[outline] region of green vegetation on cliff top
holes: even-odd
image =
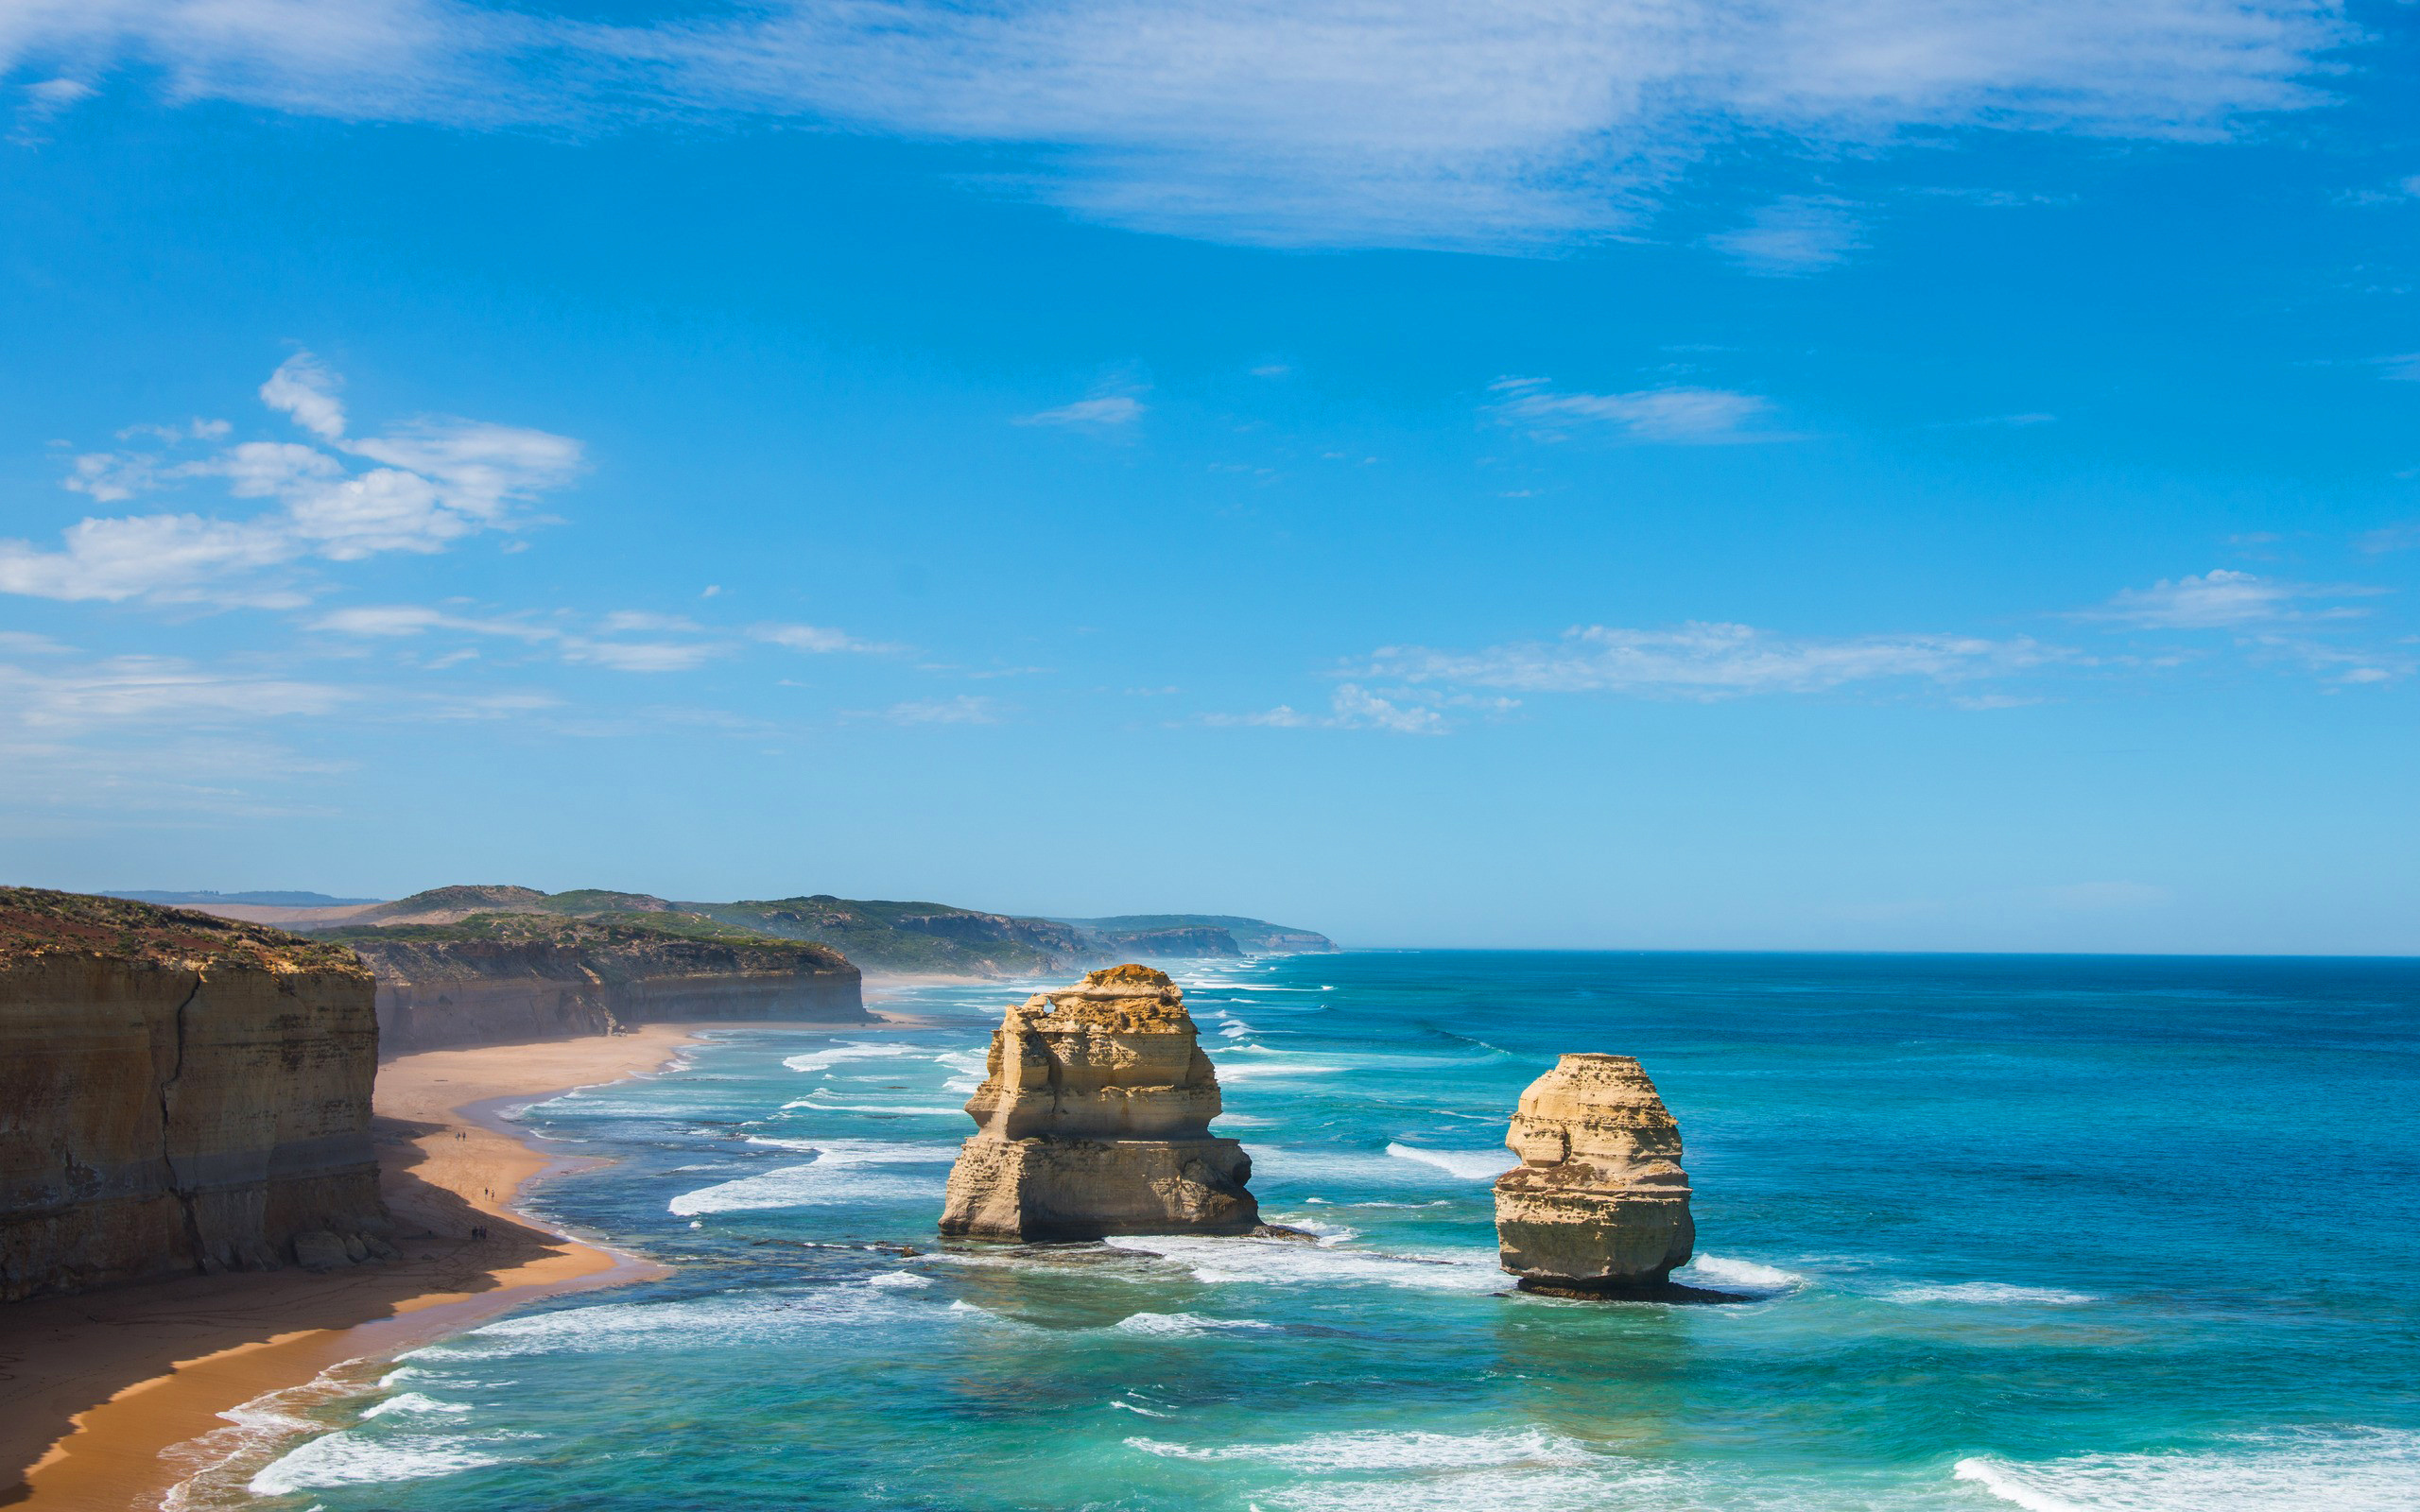
[[[352,952],[341,946],[260,925],[226,919],[209,914],[98,896],[24,887],[0,887],[0,965],[14,965],[53,954],[85,954],[153,965],[198,968],[214,965],[245,965],[274,971],[362,971]]]

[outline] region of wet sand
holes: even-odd
[[[373,1096],[382,1182],[405,1260],[315,1276],[299,1270],[200,1277],[9,1305],[0,1325],[0,1504],[47,1512],[146,1512],[195,1466],[162,1452],[229,1426],[221,1413],[269,1392],[303,1384],[344,1361],[396,1352],[543,1297],[662,1275],[660,1267],[543,1230],[508,1211],[524,1182],[563,1164],[528,1146],[496,1112],[579,1086],[614,1081],[663,1067],[692,1036],[684,1026],[654,1025],[625,1036],[423,1053],[381,1064]],[[487,1240],[470,1238],[474,1225],[487,1226]]]

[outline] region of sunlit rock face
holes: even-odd
[[[1259,1224],[1256,1203],[1246,1188],[1251,1163],[1236,1141],[1211,1135],[1207,1124],[1221,1110],[1218,1081],[1178,989],[1163,972],[1128,964],[1091,973],[1075,988],[1039,994],[1010,1009],[993,1040],[986,1079],[965,1106],[980,1131],[965,1143],[949,1180],[941,1229],[945,1235],[1011,1240],[1078,1240],[1122,1234],[1249,1231]]]
[[[0,1300],[177,1275],[309,1263],[392,1255],[370,1132],[377,1042],[371,973],[346,949],[193,912],[37,889],[0,888]]]
[[[1634,1057],[1598,1054],[1568,1054],[1522,1093],[1505,1143],[1523,1161],[1495,1183],[1495,1209],[1501,1264],[1528,1290],[1583,1297],[1650,1295],[1667,1286],[1669,1272],[1689,1261],[1695,1239],[1681,1134],[1651,1081]]]

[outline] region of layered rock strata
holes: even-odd
[[[637,1023],[741,1020],[839,1023],[866,1023],[859,970],[828,947],[710,926],[704,935],[683,934],[641,924],[516,915],[485,915],[446,925],[343,930],[332,937],[354,948],[377,975],[376,1005],[382,1041],[389,1055],[444,1047],[532,1041],[609,1033]]]
[[[371,976],[348,950],[192,912],[36,889],[0,888],[0,1300],[172,1275],[304,1263],[315,1267],[390,1253],[369,1127],[377,1043]]]
[[[945,1235],[1024,1241],[1097,1239],[1115,1234],[1248,1232],[1259,1226],[1257,1205],[1246,1188],[1251,1163],[1236,1141],[1210,1135],[1207,1125],[1221,1110],[1219,1084],[1178,989],[1164,973],[1133,964],[1091,972],[1074,988],[1036,995],[1008,1010],[993,1040],[985,1080],[965,1106],[980,1131],[965,1142],[948,1182],[941,1230]]]
[[[1494,1190],[1501,1264],[1528,1290],[1584,1297],[1654,1295],[1668,1288],[1668,1273],[1689,1260],[1695,1238],[1681,1133],[1648,1075],[1634,1057],[1598,1054],[1568,1054],[1522,1093],[1505,1143],[1523,1162],[1498,1179]]]

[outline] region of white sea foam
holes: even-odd
[[[913,1200],[941,1194],[946,1173],[937,1170],[910,1175],[882,1168],[905,1165],[943,1166],[957,1156],[955,1145],[856,1140],[791,1141],[759,1138],[752,1143],[813,1151],[818,1159],[807,1164],[787,1166],[678,1194],[666,1204],[670,1213],[687,1218],[709,1212],[769,1210],[870,1201]]]
[[[1995,1305],[2039,1305],[2070,1306],[2094,1302],[2100,1299],[2092,1294],[1988,1282],[1898,1287],[1881,1294],[1884,1300],[1904,1304],[1941,1302]]]
[[[1423,1148],[1391,1142],[1385,1148],[1388,1156],[1431,1165],[1463,1179],[1474,1181],[1490,1181],[1519,1163],[1518,1158],[1506,1149],[1481,1150],[1443,1150]]]
[[[1222,1037],[1236,1039],[1256,1032],[1253,1026],[1240,1020],[1231,1020],[1222,1025],[1219,1031]]]
[[[1260,1445],[1245,1444],[1198,1448],[1134,1436],[1124,1441],[1130,1447],[1162,1457],[1194,1460],[1257,1460],[1303,1470],[1442,1470],[1518,1466],[1580,1467],[1597,1459],[1582,1444],[1538,1428],[1472,1435],[1451,1435],[1423,1432],[1355,1432],[1318,1435],[1294,1443]]]
[[[843,1112],[956,1117],[964,1117],[964,1108],[955,1105],[885,1105],[847,1104],[823,1101],[819,1097],[811,1097],[784,1105],[786,1109],[792,1108]]]
[[[1165,1314],[1146,1312],[1130,1314],[1114,1326],[1118,1332],[1150,1336],[1194,1337],[1225,1333],[1273,1331],[1275,1326],[1262,1321],[1244,1319],[1221,1319],[1187,1313]]]
[[[929,1057],[931,1053],[912,1046],[891,1043],[844,1042],[825,1049],[786,1057],[783,1063],[790,1071],[803,1073],[822,1071],[841,1062],[872,1058],[920,1056]]]
[[[419,1415],[457,1415],[473,1413],[475,1409],[472,1404],[441,1400],[418,1392],[405,1392],[373,1405],[361,1414],[364,1420],[397,1414]]]
[[[1108,1404],[1111,1408],[1129,1411],[1143,1416],[1158,1418],[1165,1418],[1173,1415],[1138,1405],[1120,1400],[1112,1400]]]
[[[271,1464],[253,1476],[246,1487],[256,1496],[282,1496],[306,1489],[429,1479],[507,1462],[501,1456],[470,1447],[462,1440],[414,1436],[373,1436],[348,1430],[312,1439]]]
[[[1147,1251],[1188,1269],[1194,1279],[1206,1283],[1296,1285],[1322,1288],[1342,1284],[1381,1284],[1423,1291],[1481,1293],[1501,1289],[1507,1282],[1493,1249],[1443,1255],[1396,1254],[1269,1239],[1155,1235],[1105,1241],[1110,1246]]]
[[[1283,1077],[1312,1076],[1340,1074],[1349,1069],[1332,1062],[1305,1059],[1225,1062],[1216,1072],[1221,1083],[1234,1083]],[[1256,1045],[1239,1044],[1229,1048],[1236,1051],[1262,1051],[1272,1056],[1289,1054]]]
[[[936,1309],[884,1288],[828,1286],[791,1292],[728,1293],[700,1297],[638,1302],[600,1303],[502,1318],[445,1341],[407,1352],[406,1360],[487,1360],[515,1356],[694,1350],[811,1335],[836,1329],[933,1316]]]
[[[1805,1284],[1806,1278],[1796,1273],[1750,1261],[1720,1257],[1699,1253],[1689,1265],[1674,1273],[1674,1279],[1682,1283],[1720,1290],[1771,1295],[1789,1291]]]
[[[865,1280],[867,1285],[879,1288],[891,1288],[919,1289],[928,1287],[934,1284],[930,1278],[905,1271],[878,1273]]]
[[[1987,1455],[1957,1461],[1954,1478],[1979,1485],[1995,1496],[2030,1512],[2271,1512],[2290,1508],[2327,1508],[2331,1512],[2412,1512],[2420,1497],[2420,1434],[2382,1429],[2343,1429],[2247,1435],[2223,1448],[2192,1452],[2083,1455],[2047,1461],[2018,1462]]]

